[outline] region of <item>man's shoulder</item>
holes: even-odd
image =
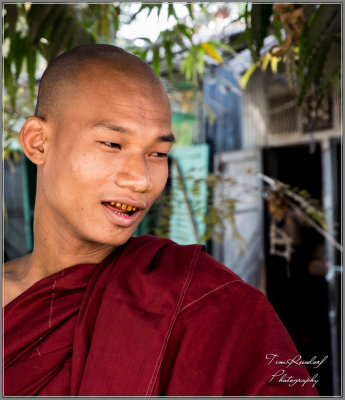
[[[212,298],[224,295],[236,298],[236,302],[245,298],[247,302],[254,301],[256,302],[265,297],[260,291],[244,282],[241,278],[230,269],[218,261],[206,252],[204,246],[200,245],[181,245],[169,239],[157,237],[150,235],[144,235],[132,239],[142,248],[147,246],[151,249],[156,247],[157,253],[162,253],[162,261],[175,257],[177,261],[176,268],[187,269],[192,262],[194,265],[191,280],[183,302],[182,309],[188,305],[193,304],[206,297]]]
[[[163,260],[169,258],[170,261],[172,256],[178,259],[179,263],[179,267],[183,268],[184,265],[189,263],[191,259],[195,262],[199,254],[202,250],[204,246],[199,244],[181,245],[168,238],[155,236],[148,234],[138,236],[136,237],[132,237],[126,246],[132,250],[137,251],[143,255],[147,255],[150,253],[151,257],[162,256]]]
[[[179,257],[179,265],[176,266],[183,268],[184,264],[188,264],[192,258],[195,265],[192,280],[202,280],[211,285],[226,284],[224,283],[239,282],[244,284],[247,286],[242,279],[229,268],[224,265],[207,253],[204,245],[197,244],[181,245],[167,238],[146,234],[132,238],[132,246],[138,248],[143,252],[146,247],[157,253],[162,252],[165,257],[175,254],[183,257]]]
[[[186,295],[184,303],[182,308],[184,309],[192,305],[200,302],[200,305],[215,301],[220,305],[225,303],[231,307],[236,305],[237,308],[242,306],[244,302],[248,305],[250,303],[265,302],[265,296],[258,290],[248,284],[229,268],[224,265],[205,252],[201,252],[199,256],[191,283]]]
[[[30,255],[28,255],[12,260],[8,261],[4,264],[3,271],[3,306],[7,305],[11,301],[22,293],[29,285],[24,282],[25,278],[25,272],[27,268],[28,262]]]
[[[3,269],[4,273],[4,277],[5,279],[17,281],[21,279],[25,273],[26,270],[28,265],[31,254],[30,254],[11,260],[7,261],[4,265]]]

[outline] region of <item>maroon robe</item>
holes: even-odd
[[[204,252],[200,245],[180,246],[168,240],[146,235],[130,240],[99,264],[76,265],[42,279],[4,307],[4,395],[29,396],[152,396],[160,395],[179,396],[318,396],[312,382],[278,382],[290,378],[305,380],[311,379],[303,365],[282,366],[270,361],[270,354],[277,354],[280,360],[292,359],[299,354],[284,327],[263,294],[246,284],[237,276]]]

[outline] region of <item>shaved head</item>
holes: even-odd
[[[28,119],[22,127],[20,136],[23,149],[27,157],[37,165],[37,185],[35,207],[35,232],[36,242],[43,243],[48,236],[55,243],[60,241],[63,249],[68,242],[76,243],[74,253],[86,248],[85,253],[90,254],[96,249],[101,251],[121,245],[127,241],[164,187],[168,176],[168,154],[172,146],[173,136],[171,129],[172,114],[169,99],[162,83],[149,66],[139,58],[117,47],[109,45],[90,45],[77,47],[59,56],[49,64],[41,80],[35,116]],[[130,215],[124,216],[108,207],[120,201],[139,209]]]
[[[94,45],[85,45],[74,48],[62,54],[50,62],[42,77],[40,82],[35,115],[44,120],[53,119],[62,114],[65,106],[66,108],[72,101],[80,95],[80,77],[82,72],[90,71],[90,79],[92,79],[92,72],[100,68],[104,69],[105,74],[110,71],[115,78],[121,83],[121,79],[129,78],[135,83],[138,79],[153,87],[160,87],[164,90],[161,82],[152,69],[142,60],[138,57],[116,46],[100,44]]]

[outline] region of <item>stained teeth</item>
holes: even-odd
[[[108,203],[112,206],[115,206],[123,210],[135,212],[136,211],[136,207],[130,206],[132,205],[123,204],[119,202],[116,202],[112,201]]]
[[[115,213],[122,216],[125,215],[129,216],[128,215],[127,213],[121,213],[114,211],[114,213]]]

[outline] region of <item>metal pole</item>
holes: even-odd
[[[335,271],[335,261],[333,244],[326,240],[325,241],[326,264],[328,272],[326,276],[326,279],[328,287],[328,316],[329,320],[332,370],[332,380],[333,396],[340,396],[340,350],[338,344],[338,335],[337,322],[339,318],[338,299],[339,294],[337,288],[337,277]],[[330,236],[334,237],[334,230],[333,226],[334,222],[333,195],[333,177],[330,142],[328,138],[321,142],[322,172],[323,205]]]

